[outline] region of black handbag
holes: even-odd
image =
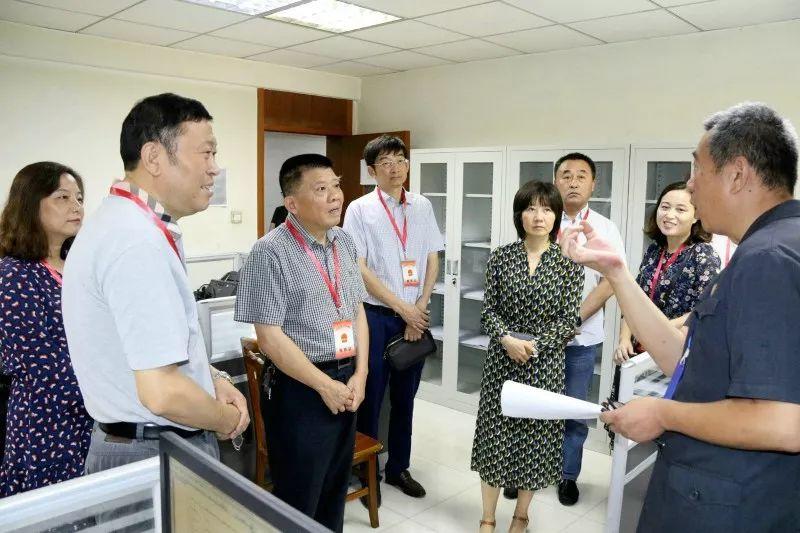
[[[193,293],[197,301],[214,298],[235,296],[237,292],[239,280],[239,272],[235,271],[227,272],[221,279],[212,279],[209,283],[202,286]]]
[[[404,370],[423,360],[437,351],[437,346],[429,330],[425,330],[419,340],[414,342],[406,341],[402,333],[391,338],[386,347],[384,354],[384,358],[388,363],[392,369],[400,371]]]

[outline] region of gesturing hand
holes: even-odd
[[[561,237],[560,244],[563,254],[578,264],[583,265],[599,272],[605,276],[614,270],[624,266],[624,260],[612,246],[595,231],[587,221],[583,221],[578,225],[567,228]],[[580,240],[581,236],[585,236],[586,242],[581,245]]]

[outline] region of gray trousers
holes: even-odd
[[[157,456],[159,451],[159,440],[135,440],[123,439],[108,435],[100,429],[99,425],[95,424],[92,432],[90,445],[85,464],[85,473],[90,474],[136,462]],[[219,448],[216,438],[213,433],[207,431],[196,436],[185,440],[215,459],[219,459]]]
[[[87,475],[155,457],[159,452],[159,440],[124,439],[109,435],[102,431],[96,422],[92,432],[90,446],[85,465],[85,471]],[[121,505],[117,504],[109,510],[94,515],[94,524],[103,529],[109,528],[111,522],[118,519],[124,520],[134,514],[152,508],[153,504],[152,500],[148,495],[146,500]],[[219,448],[216,438],[213,433],[206,431],[186,441],[214,458],[219,460]],[[154,526],[153,518],[149,516],[126,527],[115,527],[114,531],[118,533],[136,533],[147,530],[152,530]],[[157,508],[152,512],[161,512]]]

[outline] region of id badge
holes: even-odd
[[[343,359],[351,357],[356,354],[354,339],[353,325],[351,320],[341,320],[333,324],[334,337],[335,341],[335,359]]]
[[[412,260],[405,261],[401,261],[401,267],[403,278],[403,287],[409,287],[418,286],[420,285],[416,261]]]

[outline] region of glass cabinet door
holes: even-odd
[[[481,331],[480,319],[483,303],[486,268],[491,250],[498,244],[500,231],[498,220],[501,199],[503,152],[463,152],[456,155],[456,181],[461,187],[457,193],[460,201],[460,210],[454,236],[460,245],[459,276],[457,297],[458,359],[455,388],[457,392],[472,396],[476,401],[480,391],[480,380],[490,338]]]
[[[438,227],[446,244],[447,214],[447,202],[448,184],[451,179],[450,175],[453,171],[452,158],[445,154],[411,152],[411,187],[412,191],[423,195],[431,202]],[[431,356],[426,360],[423,370],[422,380],[432,385],[441,386],[443,382],[445,298],[444,282],[445,272],[445,258],[447,250],[440,254],[440,263],[439,276],[432,295],[429,307],[430,313],[430,329],[437,345],[437,353]]]

